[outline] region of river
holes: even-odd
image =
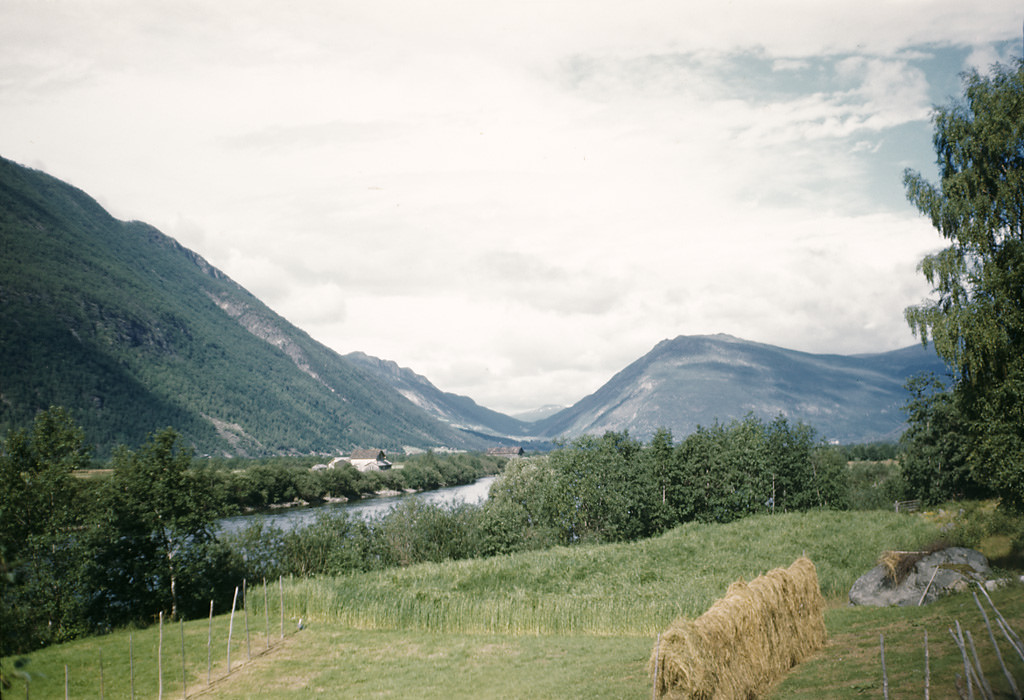
[[[484,502],[488,496],[490,486],[497,477],[491,476],[482,478],[471,484],[404,495],[377,497],[355,501],[310,507],[297,507],[282,509],[267,513],[234,516],[219,520],[220,531],[229,534],[240,531],[257,518],[262,518],[265,524],[286,531],[301,528],[312,523],[321,513],[342,511],[356,517],[371,519],[383,516],[404,499],[418,499],[427,503],[447,505],[456,503],[477,504]]]

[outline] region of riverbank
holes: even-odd
[[[439,505],[462,503],[477,505],[483,503],[487,498],[490,486],[497,477],[486,476],[464,485],[429,490],[391,489],[374,492],[370,498],[351,499],[334,499],[315,505],[306,504],[284,508],[261,510],[220,519],[218,523],[218,531],[227,534],[237,533],[258,519],[268,526],[277,528],[287,532],[311,525],[321,513],[343,512],[354,517],[365,519],[374,519],[382,517],[406,498],[412,498]]]

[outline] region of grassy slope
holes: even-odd
[[[935,527],[920,517],[875,512],[869,513],[816,513],[752,518],[726,525],[687,525],[652,540],[629,545],[587,546],[314,581],[298,581],[285,585],[286,640],[279,640],[279,608],[271,588],[269,621],[274,649],[240,668],[236,664],[246,656],[242,621],[235,617],[234,673],[207,689],[210,697],[444,697],[650,697],[646,664],[656,634],[678,615],[698,616],[737,578],[749,579],[768,569],[786,565],[805,552],[817,565],[822,588],[833,604],[827,616],[831,645],[819,658],[802,666],[779,692],[778,697],[822,697],[820,687],[848,689],[881,688],[876,649],[879,630],[886,630],[891,680],[904,685],[921,664],[900,656],[920,647],[919,641],[900,637],[898,629],[918,633],[914,615],[937,615],[927,626],[937,644],[932,653],[950,656],[938,646],[952,615],[961,615],[981,645],[984,632],[960,609],[974,600],[959,598],[922,611],[846,609],[840,603],[855,578],[872,566],[883,549],[917,547],[936,536]],[[32,697],[61,697],[65,664],[69,665],[73,697],[98,696],[98,656],[102,646],[108,697],[126,689],[127,645],[127,632],[44,650],[34,655],[27,668],[47,675],[33,682]],[[191,681],[196,689],[205,687],[207,622],[197,621],[185,625]],[[149,673],[149,684],[142,689],[137,670],[136,695],[155,695],[155,629],[135,632],[136,667]],[[180,697],[181,657],[178,627],[165,632],[165,694]],[[262,593],[250,594],[249,617],[254,654],[265,647]],[[223,677],[227,618],[215,618],[213,678]],[[1024,595],[1013,589],[996,603],[1023,630]],[[298,616],[305,617],[306,630],[294,632]]]

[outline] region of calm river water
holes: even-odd
[[[238,532],[256,519],[261,517],[266,524],[287,531],[303,527],[313,522],[320,513],[344,511],[353,516],[365,518],[376,518],[384,515],[404,499],[417,499],[428,503],[443,504],[452,504],[456,503],[477,504],[484,502],[488,496],[490,486],[496,477],[483,478],[471,484],[400,496],[378,497],[358,501],[309,507],[295,507],[267,513],[237,516],[221,519],[219,523],[221,531],[228,533]]]

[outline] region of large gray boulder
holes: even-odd
[[[913,569],[898,586],[889,578],[889,569],[884,565],[880,564],[859,578],[852,587],[849,596],[851,604],[877,606],[910,605],[927,604],[950,592],[967,590],[972,582],[983,582],[990,569],[986,557],[979,552],[967,548],[953,547],[929,554],[917,561]]]

